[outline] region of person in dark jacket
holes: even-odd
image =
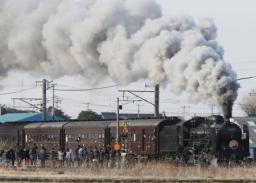
[[[22,164],[23,156],[23,149],[20,147],[16,149],[17,159],[17,166],[19,166],[19,168]]]
[[[14,168],[15,160],[15,152],[13,148],[10,148],[7,153],[6,157],[9,163],[10,161],[11,163],[11,164]]]
[[[27,147],[26,146],[23,150],[23,159],[25,162],[25,166],[28,166],[29,165],[30,157],[30,149]]]
[[[56,168],[56,164],[58,157],[57,156],[57,152],[54,146],[51,151],[51,158],[52,164],[52,168]]]
[[[45,147],[43,145],[39,151],[39,158],[41,163],[41,167],[44,168],[45,168],[45,164],[47,153],[47,151]]]

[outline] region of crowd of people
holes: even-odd
[[[43,146],[38,147],[36,143],[30,148],[27,147],[23,148],[14,148],[4,149],[0,150],[0,161],[2,165],[15,167],[14,166],[20,167],[25,166],[40,167],[44,168],[45,167],[59,168],[66,167],[106,167],[125,166],[129,166],[134,163],[133,157],[128,155],[125,150],[122,150],[117,152],[112,149],[110,145],[105,148],[98,148],[96,147],[92,148],[88,148],[82,145],[78,145],[75,149],[69,148],[64,151],[60,149],[57,149],[54,147],[50,150]]]

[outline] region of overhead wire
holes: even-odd
[[[71,91],[88,91],[99,90],[111,88],[117,87],[119,85],[109,85],[111,86],[106,86],[93,88],[81,89],[65,89],[55,88],[55,91],[68,91],[66,92]]]
[[[23,92],[37,88],[35,87],[30,87],[32,88],[28,88],[24,89],[11,92],[0,93],[0,95],[7,95],[19,93]]]

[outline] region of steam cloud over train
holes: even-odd
[[[125,151],[129,154],[135,156],[144,156],[150,158],[170,158],[174,161],[179,161],[187,163],[202,162],[210,162],[213,158],[217,158],[219,162],[228,162],[233,161],[238,162],[245,159],[249,156],[249,133],[247,125],[239,126],[235,121],[225,121],[222,116],[211,116],[207,117],[195,117],[186,121],[178,117],[172,117],[165,119],[151,119],[129,120],[120,121],[120,138],[121,150]],[[2,147],[15,146],[22,148],[26,146],[31,147],[34,143],[45,146],[48,149],[57,148],[63,150],[67,148],[75,148],[79,145],[83,145],[89,149],[94,148],[103,148],[112,147],[116,141],[116,121],[81,121],[71,122],[65,122],[18,123],[6,123],[0,126],[0,140]]]
[[[160,6],[153,0],[92,0],[77,1],[71,0],[0,0],[0,76],[5,76],[9,71],[16,70],[37,73],[44,73],[53,78],[57,78],[68,75],[79,75],[89,82],[96,83],[107,78],[116,83],[125,85],[145,78],[156,84],[169,84],[176,95],[186,91],[193,101],[202,101],[215,104],[222,108],[225,119],[230,119],[233,104],[236,99],[239,86],[236,76],[230,64],[223,60],[224,51],[217,41],[217,29],[213,21],[208,19],[200,20],[195,20],[190,17],[176,17],[164,16]],[[228,161],[232,159],[238,161],[248,156],[248,131],[246,126],[242,127],[234,123],[217,116],[206,118],[196,117],[186,121],[176,117],[160,120],[126,120],[129,127],[128,134],[123,134],[122,143],[124,148],[134,155],[143,155],[151,157],[159,157],[168,156],[186,161],[209,159],[209,156],[215,156],[221,161]],[[3,144],[17,144],[21,147],[34,143],[42,144],[49,148],[55,146],[62,149],[84,143],[88,147],[93,146],[104,147],[113,145],[115,136],[114,123],[110,121],[98,121],[96,122],[57,122],[24,124],[19,123],[5,124],[1,125],[1,140]]]

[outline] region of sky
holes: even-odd
[[[224,47],[224,60],[230,63],[237,74],[238,78],[256,75],[256,67],[255,48],[256,38],[255,34],[256,30],[256,14],[255,9],[256,3],[252,0],[214,0],[156,0],[162,6],[163,14],[168,15],[187,15],[191,16],[195,19],[206,18],[212,18],[217,26],[218,32],[218,43]],[[98,112],[109,111],[116,111],[116,98],[120,97],[122,100],[123,94],[117,91],[122,89],[139,90],[153,90],[152,83],[146,80],[142,80],[127,86],[120,86],[109,89],[83,92],[66,92],[56,91],[56,95],[61,101],[59,108],[63,110],[69,115],[75,118],[81,110],[85,110],[89,109]],[[12,98],[24,97],[41,98],[41,87],[39,86],[31,90],[25,92],[9,95],[1,95],[7,92],[10,92],[35,87],[35,82],[44,78],[51,80],[48,76],[37,76],[18,71],[11,71],[7,78],[2,79],[1,83],[3,87],[0,94],[0,103],[12,107],[14,106],[23,108],[28,106],[22,103],[18,102],[13,103]],[[206,115],[212,113],[212,106],[205,104],[196,104],[190,103],[186,93],[179,96],[172,94],[170,90],[170,86],[161,86],[160,93],[160,112],[169,115]],[[240,83],[239,95],[234,106],[233,112],[234,116],[239,116],[244,115],[238,103],[242,103],[242,98],[250,92],[250,90],[256,87],[256,79],[242,80]],[[57,86],[55,87],[66,89],[90,88],[94,88],[79,77],[64,77],[53,81]],[[153,106],[144,102],[122,102],[123,106],[122,112],[127,113],[142,113],[150,113],[154,111]],[[150,101],[154,101],[152,93],[144,93],[141,95]],[[49,101],[47,105],[50,106],[52,98],[52,91],[48,89],[47,94]],[[113,81],[107,81],[98,85],[99,87],[113,85]],[[213,113],[220,113],[219,108],[213,107]],[[135,99],[133,96],[125,94],[125,99]]]

